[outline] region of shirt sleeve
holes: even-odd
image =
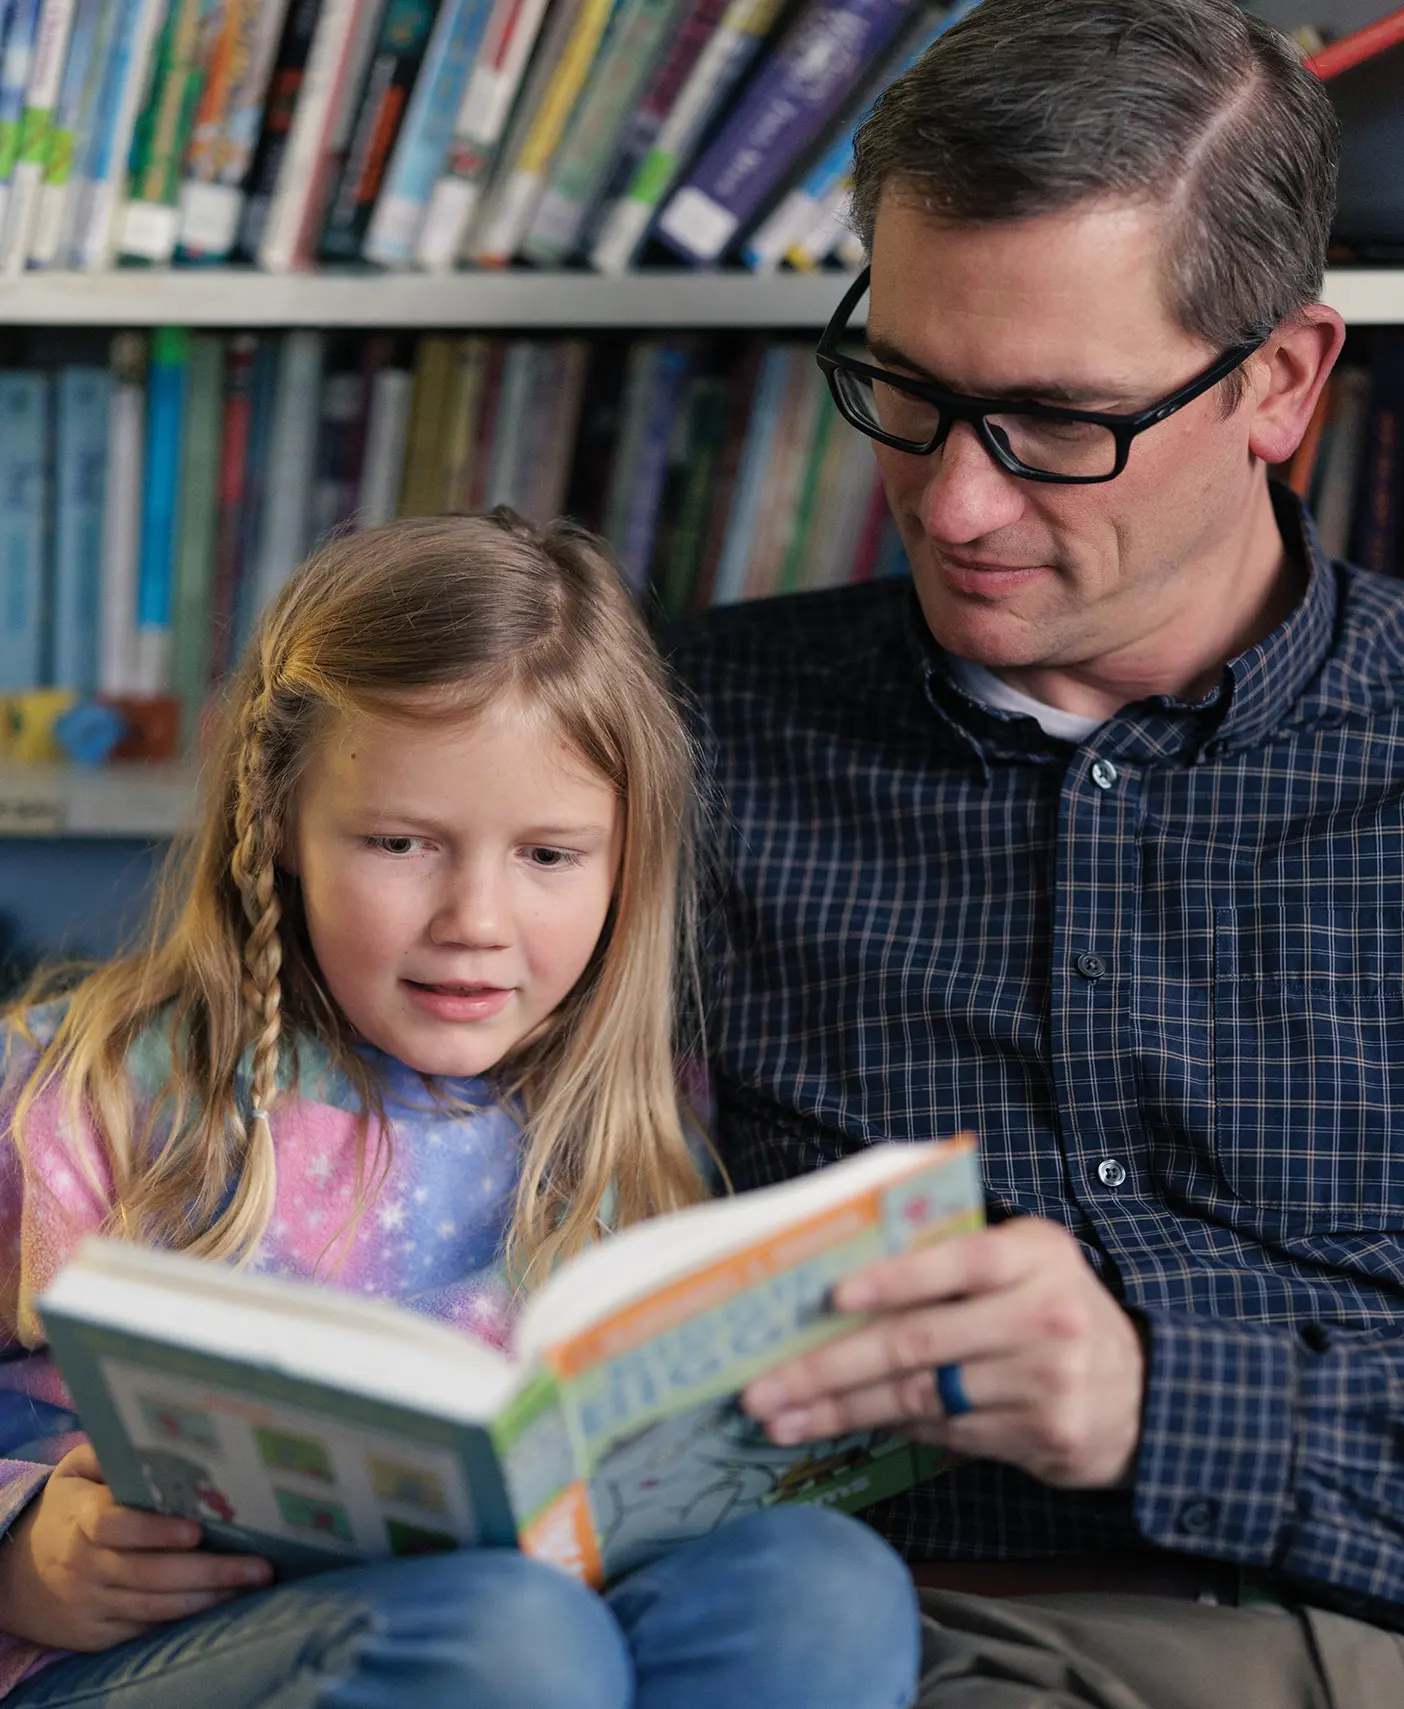
[[[1137,1523],[1148,1540],[1170,1549],[1276,1570],[1311,1587],[1329,1587],[1333,1604],[1399,1626],[1404,1605],[1404,1480],[1399,1471],[1399,1443],[1404,1432],[1404,1331],[1353,1331],[1311,1323],[1293,1329],[1150,1310],[1140,1313],[1150,1342],[1142,1436],[1134,1495]]]

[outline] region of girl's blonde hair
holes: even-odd
[[[335,540],[300,567],[264,618],[235,679],[206,777],[202,822],[190,844],[172,852],[144,950],[96,969],[76,989],[18,1102],[12,1126],[19,1144],[35,1097],[56,1079],[96,1126],[114,1182],[113,1231],[221,1259],[248,1257],[264,1233],[274,1206],[276,1170],[269,1120],[281,1077],[296,1073],[296,1038],[319,1040],[359,1093],[363,1113],[381,1109],[373,1073],[321,982],[305,929],[298,884],[277,862],[291,834],[301,775],[330,724],[344,713],[460,719],[511,692],[525,694],[618,795],[623,825],[621,860],[606,926],[584,975],[546,1024],[493,1072],[498,1094],[518,1100],[525,1117],[522,1170],[507,1251],[515,1273],[531,1279],[588,1241],[605,1222],[619,1226],[705,1196],[674,1089],[680,988],[674,972],[695,973],[689,831],[694,799],[691,747],[648,634],[598,541],[565,522],[538,530],[504,509],[489,516],[410,520]],[[136,1037],[157,1022],[169,1031],[174,1072],[138,1130],[126,1059]],[[388,1159],[368,1165],[362,1115],[359,1209]],[[251,1049],[251,1076],[241,1100],[239,1065]],[[36,984],[20,1009],[45,994]]]

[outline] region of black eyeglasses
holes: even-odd
[[[853,283],[818,343],[816,357],[839,411],[854,427],[882,443],[915,455],[929,455],[943,445],[955,421],[969,422],[998,466],[1023,479],[1064,484],[1088,484],[1112,480],[1125,469],[1132,440],[1187,405],[1233,372],[1266,341],[1267,335],[1235,346],[1185,385],[1145,409],[1131,413],[1096,412],[1035,402],[1011,403],[966,396],[868,363],[839,348],[852,312],[868,288],[870,269],[865,268]]]

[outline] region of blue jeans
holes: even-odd
[[[601,1598],[555,1569],[506,1550],[464,1551],[332,1572],[246,1597],[101,1653],[72,1656],[40,1672],[5,1700],[4,1709],[453,1709],[905,1709],[915,1694],[920,1645],[917,1600],[905,1566],[891,1549],[857,1520],[811,1508],[779,1508],[735,1521],[630,1576]]]

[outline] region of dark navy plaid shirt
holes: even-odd
[[[1143,1435],[1133,1491],[1060,1493],[996,1463],[973,1463],[884,1506],[877,1520],[911,1558],[1032,1557],[1159,1545],[1309,1580],[1311,1597],[1404,1627],[1404,585],[1324,561],[1294,501],[1278,496],[1279,526],[1310,572],[1305,599],[1282,628],[1230,664],[1222,687],[1197,705],[1159,696],[1127,707],[1078,746],[1047,737],[1031,719],[978,706],[952,685],[907,583],[875,583],[713,613],[684,636],[675,661],[707,724],[726,830],[726,965],[711,1026],[721,1154],[741,1187],[813,1170],[873,1141],[978,1131],[992,1212],[1041,1214],[1067,1224],[1110,1291],[1143,1316],[1151,1338]]]

